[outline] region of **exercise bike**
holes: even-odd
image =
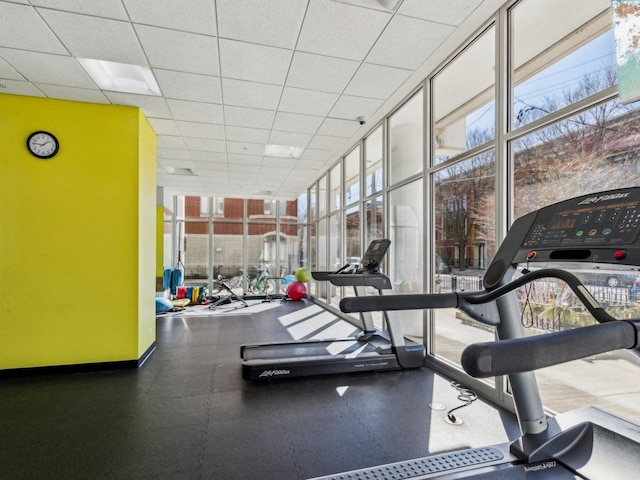
[[[385,311],[417,309],[458,308],[475,320],[495,328],[499,340],[469,345],[462,353],[461,365],[469,375],[479,378],[507,375],[522,435],[512,443],[455,451],[402,462],[320,477],[314,480],[435,478],[516,479],[636,479],[640,477],[640,426],[594,407],[580,409],[546,418],[534,373],[538,369],[619,349],[630,349],[637,354],[640,346],[640,319],[619,320],[610,315],[578,277],[567,271],[574,268],[600,270],[604,268],[637,273],[640,269],[640,188],[627,188],[579,197],[552,205],[530,213],[515,221],[486,272],[483,291],[353,298],[343,298],[339,307],[345,312]],[[526,337],[515,290],[543,278],[556,278],[565,282],[597,323],[569,330]]]

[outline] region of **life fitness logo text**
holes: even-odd
[[[288,375],[290,374],[290,370],[282,369],[280,370],[267,370],[262,372],[259,376],[260,377],[270,377],[275,376]]]
[[[597,203],[604,201],[617,200],[625,198],[631,194],[628,192],[626,193],[611,194],[594,197],[590,197],[585,199],[578,203],[578,205],[583,205]]]

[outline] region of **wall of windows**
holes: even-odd
[[[480,289],[485,269],[514,219],[542,206],[585,193],[640,184],[640,139],[637,135],[640,105],[619,103],[610,0],[523,0],[508,2],[420,84],[319,178],[307,193],[313,212],[308,218],[310,265],[325,270],[359,256],[371,239],[385,237],[393,241],[384,270],[391,278],[396,292],[414,293]],[[485,392],[497,402],[509,404],[508,387],[501,377],[482,382],[465,377],[459,365],[460,352],[469,343],[493,339],[496,332],[477,324],[455,309],[435,312],[403,312],[404,333],[422,339],[429,350],[428,363]],[[598,397],[576,378],[602,377],[637,390],[640,382],[626,377],[630,360],[621,355],[613,359],[592,359],[586,371],[579,361],[537,373],[546,407],[558,412],[581,405],[598,404],[623,415],[640,420],[640,407],[630,404],[624,391],[602,391]],[[546,312],[528,326],[528,334],[539,334],[546,328],[571,328],[570,324],[545,320]],[[314,285],[319,299],[332,303],[349,292],[330,292]],[[607,288],[624,289],[616,293],[629,300],[629,285],[610,286],[607,278]],[[553,393],[560,382],[571,398],[556,398]],[[550,295],[560,295],[560,290],[547,289]],[[628,302],[620,307],[628,310],[635,307]]]

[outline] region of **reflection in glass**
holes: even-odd
[[[329,260],[330,262],[328,270],[335,271],[343,265],[342,250],[341,219],[341,213],[339,212],[329,217]],[[331,294],[330,303],[336,305],[339,303],[341,296],[341,287],[330,286]]]
[[[616,100],[596,107],[519,138],[512,145],[514,164],[514,214],[516,218],[529,212],[558,201],[593,192],[640,185],[640,139],[637,134],[640,123],[640,103],[622,105]]]
[[[372,132],[364,141],[364,154],[366,178],[366,197],[381,191],[383,187],[383,133],[382,124]]]
[[[341,198],[342,164],[340,161],[338,164],[333,167],[330,171],[329,175],[330,189],[331,189],[329,197],[330,204],[329,208],[329,212],[332,212],[341,207]]]
[[[495,28],[492,27],[477,39],[433,78],[433,112],[435,123],[433,138],[435,153],[435,162],[440,163],[470,149],[495,139]]]
[[[471,291],[482,289],[482,280],[488,261],[495,253],[495,165],[494,150],[484,153],[458,163],[437,173],[435,177],[435,203],[434,207],[436,250],[433,263],[434,287],[437,293],[462,290]],[[457,309],[440,309],[434,311],[434,328],[435,334],[434,353],[459,366],[462,351],[468,344],[480,341],[491,341],[494,337],[493,329],[474,321]]]
[[[384,226],[383,203],[383,197],[381,195],[369,200],[365,203],[366,215],[365,245],[369,245],[372,240],[384,238]]]
[[[423,171],[423,93],[421,89],[395,112],[389,119],[389,140],[390,144],[389,173],[390,185]]]
[[[360,147],[358,146],[347,155],[344,160],[345,172],[345,205],[348,205],[359,200],[360,198]]]
[[[423,293],[423,220],[422,181],[418,180],[390,192],[389,197],[390,222],[389,227],[389,236],[391,243],[388,254],[390,261],[390,278],[394,287],[395,293]],[[415,338],[422,338],[423,332],[423,314],[421,310],[399,312],[404,334]]]
[[[511,31],[513,46],[512,66],[514,82],[513,127],[518,128],[570,104],[617,84],[617,70],[615,60],[615,40],[611,27],[610,0],[600,0],[585,2],[581,0],[546,1],[528,0],[520,3],[510,11]],[[542,24],[546,25],[543,30],[538,27]]]

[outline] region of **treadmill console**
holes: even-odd
[[[585,247],[599,245],[620,245],[633,243],[637,237],[640,226],[640,189],[632,189],[623,192],[599,194],[582,197],[557,204],[554,208],[547,208],[541,209],[534,223],[527,234],[522,245],[524,248],[557,246],[562,247]]]
[[[362,269],[370,273],[374,273],[379,271],[383,259],[387,251],[391,241],[387,239],[376,239],[371,242],[368,247],[361,261]]]
[[[485,287],[490,288],[498,284],[510,266],[520,263],[544,262],[551,263],[574,262],[589,263],[591,268],[599,268],[598,264],[629,266],[640,266],[640,245],[638,239],[640,231],[640,188],[626,188],[581,196],[545,207],[517,219],[512,226],[494,258],[485,275]]]

